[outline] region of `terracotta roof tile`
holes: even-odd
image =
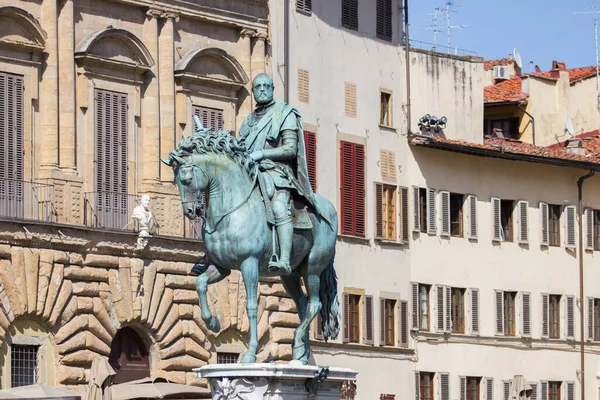
[[[507,65],[507,66],[513,63],[514,62],[514,58],[501,58],[503,59],[492,60],[488,60],[484,61],[484,70],[489,70],[493,69],[494,66]]]
[[[588,67],[574,68],[566,70],[569,74],[569,80],[571,84],[573,84],[585,79],[595,76],[596,70],[594,66],[590,66]],[[546,71],[546,72],[531,74],[532,76],[550,79],[558,79],[558,71]]]
[[[502,81],[484,88],[484,103],[493,103],[514,101],[518,101],[528,97],[527,93],[522,92],[522,81],[521,77],[516,76],[506,80]]]

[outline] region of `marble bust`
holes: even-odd
[[[149,238],[154,231],[155,227],[155,220],[153,215],[151,211],[149,211],[150,197],[147,195],[143,195],[141,199],[140,205],[139,205],[133,209],[132,220],[137,221],[139,228],[139,236],[137,245],[138,249],[146,247],[147,243],[147,238]]]

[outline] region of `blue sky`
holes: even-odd
[[[518,48],[523,60],[523,72],[529,72],[530,60],[544,71],[550,69],[552,60],[566,62],[568,68],[595,65],[595,49],[593,15],[573,15],[577,11],[590,11],[591,2],[583,0],[560,1],[556,0],[455,0],[453,8],[458,11],[451,14],[451,25],[469,25],[469,27],[451,30],[451,46],[475,52],[486,59],[506,58],[512,51],[514,47]],[[431,43],[433,40],[433,32],[424,30],[432,23],[422,21],[430,19],[435,7],[445,8],[445,0],[409,0],[410,38]],[[437,33],[437,45],[447,45],[446,31]],[[447,24],[439,15],[438,25]],[[600,12],[600,0],[597,5]],[[444,47],[437,51],[446,51]]]

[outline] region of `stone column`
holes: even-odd
[[[265,73],[266,43],[267,38],[267,34],[263,32],[256,32],[253,36],[251,40],[251,47],[252,45],[251,56],[252,70],[253,76],[251,79],[255,76],[261,73]]]
[[[59,43],[58,54],[59,113],[60,117],[59,135],[60,143],[59,142],[60,167],[67,172],[75,172],[76,164],[75,114],[75,72],[74,49],[74,30],[73,7],[73,0],[66,0],[58,18],[58,39]]]
[[[41,78],[39,99],[40,103],[40,126],[39,130],[40,146],[40,165],[42,172],[44,178],[49,177],[48,171],[55,170],[58,166],[59,153],[58,144],[58,74],[57,70],[58,62],[57,12],[57,0],[43,0],[41,8],[41,24],[47,35],[46,46],[44,52],[48,55],[42,68],[43,74]]]
[[[252,96],[252,79],[254,78],[255,74],[253,70],[252,55],[252,37],[257,34],[256,30],[250,29],[241,29],[238,44],[239,49],[237,54],[239,54],[238,61],[246,73],[250,81],[245,85],[245,89],[248,91],[249,95],[243,103],[237,105],[236,125],[239,129],[245,117],[253,110],[254,104],[254,100]]]
[[[168,12],[161,15],[164,20],[158,41],[159,49],[159,78],[160,100],[160,157],[167,158],[170,151],[174,149],[175,143],[175,93],[174,70],[174,22],[178,20],[178,15],[174,13]],[[173,175],[172,168],[160,162],[160,181],[173,182]]]
[[[159,180],[160,114],[159,89],[158,75],[159,71],[158,58],[158,18],[163,12],[155,9],[150,9],[147,13],[147,17],[144,24],[143,35],[143,40],[151,55],[155,63],[151,71],[146,74],[145,90],[143,90],[141,120],[142,124],[141,153],[141,160],[138,160],[138,166],[141,170],[143,183],[154,183]]]

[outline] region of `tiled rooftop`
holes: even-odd
[[[494,66],[509,65],[513,63],[515,59],[511,58],[501,58],[503,59],[492,60],[488,60],[484,61],[484,70],[489,70],[493,69]]]
[[[515,76],[484,88],[484,103],[494,103],[516,101],[524,99],[528,97],[527,93],[522,92],[522,78]]]

